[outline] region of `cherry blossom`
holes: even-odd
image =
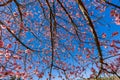
[[[0,42],[0,48],[4,47],[4,43],[1,39]]]

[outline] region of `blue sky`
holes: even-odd
[[[23,9],[23,13],[25,12],[29,12],[33,14],[26,17],[23,17],[25,26],[25,28],[29,28],[35,34],[33,35],[30,31],[24,32],[24,30],[23,29],[23,34],[20,38],[20,39],[23,43],[27,45],[31,48],[37,50],[41,51],[39,52],[34,52],[30,55],[26,56],[29,58],[32,57],[31,60],[31,62],[28,61],[27,66],[32,65],[36,65],[32,68],[34,69],[37,66],[39,66],[39,71],[41,71],[45,72],[45,76],[41,79],[39,80],[43,80],[47,77],[48,77],[47,73],[49,72],[49,68],[44,71],[45,67],[46,68],[49,66],[42,62],[43,58],[44,59],[48,61],[51,61],[51,52],[50,48],[51,48],[50,38],[50,34],[49,21],[43,17],[43,13],[42,10],[37,2],[34,4],[28,5],[24,11]],[[76,69],[72,68],[74,69],[71,68],[72,65],[77,66],[82,66],[86,65],[90,63],[89,67],[88,68],[87,67],[85,72],[83,72],[85,78],[90,76],[91,72],[90,73],[90,68],[93,67],[96,69],[97,69],[95,65],[92,66],[91,62],[85,62],[84,63],[78,59],[77,59],[76,55],[82,56],[82,59],[79,59],[81,60],[85,60],[85,61],[90,60],[86,58],[86,55],[89,53],[85,50],[88,49],[94,49],[94,53],[90,55],[92,56],[90,57],[98,57],[96,46],[91,44],[86,43],[82,43],[78,40],[76,35],[74,33],[73,26],[70,22],[69,24],[70,21],[68,17],[62,9],[60,9],[60,5],[57,3],[55,3],[58,10],[56,12],[57,15],[56,20],[59,25],[57,25],[58,46],[56,48],[56,54],[58,54],[61,62],[65,62],[67,64],[71,64],[66,67],[70,67],[70,69],[74,71]],[[114,7],[110,7],[106,8],[105,12],[100,12],[100,9],[96,10],[94,6],[90,2],[94,0],[83,0],[86,5],[85,5],[89,12],[89,13],[94,12],[94,15],[90,17],[93,20],[95,28],[96,31],[98,35],[100,41],[104,41],[108,40],[110,41],[106,44],[109,45],[112,41],[113,40],[119,40],[120,36],[120,34],[116,35],[118,36],[111,37],[113,32],[117,32],[120,33],[120,26],[115,24],[114,17],[111,17],[110,14],[111,9],[115,9]],[[78,25],[79,29],[80,36],[83,41],[90,42],[94,43],[93,36],[91,32],[88,31],[90,31],[89,27],[81,14],[81,12],[75,2],[74,3],[70,2],[69,3],[71,4],[68,4],[68,0],[65,0],[67,1],[63,3],[66,7],[67,11],[71,14],[74,22]],[[19,15],[17,18],[16,16],[17,21],[15,21],[9,17],[1,16],[0,20],[10,20],[13,24],[10,28],[17,31],[19,28],[18,24],[20,23],[19,19]],[[14,3],[13,3],[7,7],[1,8],[0,6],[0,11],[4,11],[10,14],[10,15],[13,13],[9,12],[9,7],[12,11],[13,12],[18,12],[16,7]],[[18,48],[22,50],[24,54],[22,55],[23,59],[25,56],[25,52],[23,51],[27,49],[21,45],[20,46],[20,47],[17,46],[16,48],[14,47],[9,50],[11,50],[15,49],[15,52],[17,52]],[[12,43],[16,40],[12,37],[11,36],[12,40],[9,40],[6,35],[3,34],[4,38],[2,39],[4,40],[6,44],[11,43]],[[102,48],[103,55],[109,56],[108,55],[109,50],[114,49],[110,47],[106,48],[104,48],[104,46],[100,47]],[[45,9],[45,13],[48,18],[49,16],[49,10],[44,1],[44,0],[42,1],[45,6],[43,6]],[[119,6],[120,6],[120,4],[118,4],[120,1],[118,0],[112,0],[112,4],[113,3]],[[59,74],[60,73],[56,71],[58,70],[53,70],[53,72],[52,72],[55,76]],[[80,18],[76,17],[76,13],[78,12],[81,16]],[[106,38],[102,38],[102,34],[104,33],[107,35]],[[55,56],[55,60],[59,60],[58,56]],[[39,61],[40,63],[39,65],[35,63],[35,62]],[[37,79],[37,77],[33,75],[35,80]],[[17,62],[21,64],[22,66],[23,62]],[[83,47],[81,47],[79,46],[83,44],[84,44]],[[17,37],[18,36],[18,32],[16,32]],[[36,35],[39,40],[35,37]],[[30,42],[29,41],[29,40],[34,40]],[[18,0],[19,2],[23,0]],[[101,19],[97,20],[99,17]],[[86,39],[83,38],[86,36]],[[80,51],[77,50],[80,48]],[[81,63],[79,65],[78,62],[79,62]],[[97,21],[95,22],[94,22],[96,19]],[[15,22],[17,23],[14,24],[14,21]],[[78,60],[77,62],[74,60]],[[58,80],[57,78],[54,80]],[[64,77],[63,73],[62,76]],[[71,6],[73,7],[68,7]],[[66,31],[68,30],[69,32]],[[71,50],[66,50],[69,49]],[[62,65],[61,68],[63,65],[62,63]],[[63,0],[59,0],[61,1]],[[70,39],[71,37],[71,41]]]

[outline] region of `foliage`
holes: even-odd
[[[11,76],[19,79],[20,78],[24,80],[35,80],[39,79],[48,80],[56,80],[61,79],[70,80],[74,80],[86,78],[93,78],[98,79],[99,77],[115,75],[120,79],[120,51],[119,53],[120,47],[120,42],[119,38],[120,34],[120,9],[119,0],[0,0],[0,79],[10,78]]]

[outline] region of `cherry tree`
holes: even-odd
[[[120,9],[119,0],[0,0],[0,79],[5,79],[16,78],[24,80],[35,80],[39,79],[46,80],[74,80],[88,78],[94,78],[99,79],[97,78],[102,77],[117,76],[120,80],[120,51],[119,53],[120,47],[119,33],[120,29]]]

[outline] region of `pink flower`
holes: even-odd
[[[13,58],[16,59],[20,59],[20,56],[17,55],[13,55]]]
[[[115,15],[115,10],[111,10],[110,15],[113,16]]]
[[[75,72],[70,72],[70,75],[73,75],[74,73]]]
[[[120,20],[116,20],[115,23],[118,25],[120,25]]]
[[[76,13],[76,16],[80,18],[82,16],[78,13]]]
[[[20,23],[20,29],[23,29],[24,27],[24,23],[22,23],[24,22]]]
[[[3,0],[0,0],[0,2],[3,2]]]
[[[110,64],[111,70],[116,71],[117,69],[117,68],[114,64]]]
[[[7,20],[6,23],[7,24],[10,26],[12,24],[11,21]]]
[[[16,68],[18,70],[20,70],[22,67],[18,65]]]
[[[31,50],[27,49],[26,48],[25,53],[30,54],[31,52]]]
[[[93,68],[90,69],[92,70],[90,71],[95,72],[95,69]]]
[[[13,14],[15,17],[18,16],[18,15],[15,11]]]
[[[106,38],[106,34],[104,32],[102,35],[102,38]]]
[[[115,46],[115,42],[113,40],[112,43],[111,42],[110,46],[113,47]]]
[[[0,26],[2,29],[6,29],[6,26],[4,25],[0,25]]]
[[[87,54],[86,58],[90,58],[90,56],[91,55]]]
[[[42,73],[38,74],[37,76],[40,78],[42,78],[44,75],[43,71]]]
[[[25,17],[29,16],[30,12],[24,12],[23,15]]]
[[[114,32],[112,35],[112,37],[118,35],[118,32]]]
[[[3,55],[4,53],[4,51],[0,50],[0,55]]]
[[[115,17],[115,23],[118,25],[120,25],[120,14],[116,13],[114,17]]]
[[[4,45],[4,43],[1,39],[0,41],[0,47],[1,49]]]
[[[7,48],[11,48],[12,46],[12,44],[8,44],[7,47]]]
[[[5,57],[8,61],[9,60],[11,56],[11,53],[7,52],[6,51]]]

